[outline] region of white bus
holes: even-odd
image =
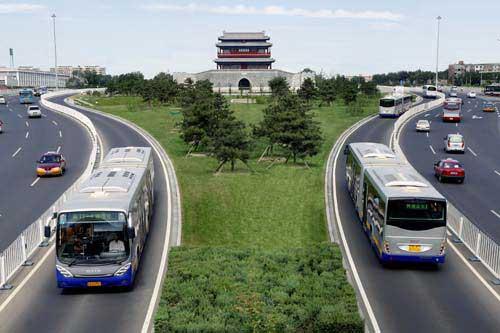
[[[436,98],[437,96],[437,90],[436,86],[432,85],[424,85],[423,88],[423,94],[424,98]]]
[[[350,143],[343,152],[347,155],[346,164],[346,174],[347,188],[354,202],[355,208],[364,230],[371,242],[373,248],[382,263],[395,262],[415,262],[444,263],[445,259],[446,229],[446,199],[434,189],[430,183],[423,178],[410,166],[396,157],[388,147],[380,144],[368,143]]]
[[[398,117],[402,114],[410,109],[413,103],[411,95],[405,94],[395,94],[391,95],[388,95],[380,99],[379,104],[379,117]]]
[[[95,170],[89,178],[80,185],[76,191],[56,214],[57,219],[56,238],[56,279],[58,288],[126,287],[132,288],[139,265],[140,258],[144,248],[153,212],[153,196],[154,168],[151,147],[126,147],[112,149],[99,168]],[[50,230],[46,231],[46,236],[50,236]]]

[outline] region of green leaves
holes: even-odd
[[[306,248],[266,251],[247,249],[240,250],[223,248],[199,247],[181,247],[170,250],[169,269],[155,322],[155,331],[160,332],[185,332],[189,331],[220,332],[363,332],[363,323],[359,316],[354,290],[347,282],[340,252],[336,245],[325,243]]]

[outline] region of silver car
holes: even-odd
[[[418,132],[422,131],[425,132],[429,132],[430,130],[430,123],[429,121],[424,119],[425,120],[418,120],[418,122],[416,124],[416,131]]]
[[[2,95],[0,95],[0,104],[7,104],[6,98]]]
[[[42,116],[42,114],[39,106],[35,105],[32,105],[28,107],[27,113],[29,118],[41,118]]]
[[[465,143],[464,139],[462,135],[457,133],[458,134],[449,134],[444,138],[444,142],[445,148],[443,149],[447,152],[454,152],[465,153]]]

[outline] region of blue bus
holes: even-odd
[[[32,104],[34,99],[33,92],[31,89],[21,89],[19,93],[19,98],[20,104]]]

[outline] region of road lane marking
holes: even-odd
[[[27,139],[29,136],[29,132],[30,131],[26,132],[25,138]]]
[[[52,123],[56,126],[58,126],[58,123],[56,121],[52,121]]]
[[[21,118],[23,117],[19,114],[16,115],[20,118]]]
[[[439,113],[435,115],[435,118],[437,118],[441,115]]]
[[[30,185],[30,187],[33,187],[40,179],[40,177],[37,177]]]
[[[59,137],[62,138],[62,133],[63,132],[59,131]]]
[[[15,157],[22,149],[22,147],[20,147],[13,153],[12,157]]]
[[[496,170],[494,170],[495,173],[500,176],[500,172]]]
[[[492,213],[499,218],[500,218],[500,214],[493,210],[490,210],[491,212]]]
[[[25,122],[27,128],[28,126],[29,128],[29,124],[28,121]]]
[[[455,126],[458,127],[458,123],[455,123]]]
[[[466,148],[473,154],[473,155],[477,157],[477,154],[469,147]]]
[[[430,148],[433,154],[436,155],[436,153],[433,147],[431,146],[433,145],[429,145]]]
[[[55,152],[59,153],[61,148],[61,146],[58,146],[57,151]]]
[[[428,117],[430,114],[429,115],[428,113],[424,115],[424,117]]]
[[[427,131],[426,136],[429,137],[429,133]]]

